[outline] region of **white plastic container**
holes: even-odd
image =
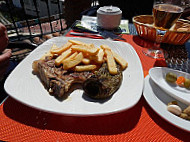
[[[97,22],[98,26],[104,29],[110,30],[115,29],[119,27],[122,15],[122,11],[117,7],[113,6],[103,6],[105,7],[100,7],[97,11]]]

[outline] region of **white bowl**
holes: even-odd
[[[151,78],[154,82],[155,83],[164,91],[169,95],[187,105],[190,105],[190,89],[189,89],[182,87],[179,86],[174,83],[168,83],[165,78],[166,74],[169,72],[171,72],[177,75],[177,77],[182,76],[186,78],[190,79],[190,74],[189,74],[185,72],[180,71],[165,67],[156,67],[149,70],[149,74]]]

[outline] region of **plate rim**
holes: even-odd
[[[156,84],[163,90],[167,93],[172,97],[173,97],[179,101],[180,101],[188,105],[190,105],[190,100],[189,102],[187,98],[185,99],[181,96],[179,95],[187,94],[189,93],[184,93],[177,90],[173,90],[175,91],[173,93],[171,90],[170,91],[168,87],[158,83],[160,82],[155,79],[157,78],[154,78],[154,75],[153,77],[151,72],[154,72],[156,70],[160,70],[166,72],[175,72],[177,74],[183,74],[185,76],[190,76],[190,74],[186,72],[178,70],[172,69],[173,68],[163,67],[154,67],[149,70],[149,75],[150,77],[154,82]],[[171,88],[173,89],[172,86]],[[167,81],[166,82],[167,84]]]
[[[136,57],[139,66],[140,68],[140,75],[142,78],[141,83],[142,81],[141,87],[139,87],[138,92],[141,92],[137,99],[136,98],[136,102],[129,106],[121,109],[108,112],[106,111],[107,112],[90,113],[86,114],[78,113],[72,114],[74,113],[65,113],[57,111],[54,111],[46,109],[40,108],[40,107],[29,104],[25,101],[21,100],[14,95],[11,95],[7,89],[7,83],[10,77],[15,71],[14,71],[16,68],[20,68],[22,62],[24,62],[24,60],[28,60],[27,59],[30,55],[25,58],[25,59],[21,61],[21,63],[17,65],[17,66],[9,76],[7,78],[4,85],[5,90],[9,96],[10,96],[19,102],[27,106],[31,107],[35,109],[41,110],[43,111],[52,113],[57,114],[72,116],[98,116],[114,114],[120,112],[127,110],[131,108],[136,105],[139,101],[142,95],[144,83],[144,76],[143,71],[142,64],[139,57],[137,53],[131,44],[124,42],[124,44],[127,44],[131,49],[137,58]],[[86,40],[84,39],[96,41],[102,40],[107,41],[109,40],[101,39],[91,39],[87,38],[69,37],[54,37],[57,38],[66,38],[67,40],[70,39],[81,39]],[[47,44],[47,40],[46,42],[39,46],[30,53],[31,54],[40,48],[42,47],[40,46]],[[113,42],[122,42],[120,41],[110,41]],[[50,43],[52,39],[49,40]]]
[[[146,87],[149,86],[152,88],[149,82],[150,78],[151,79],[150,75],[147,75],[145,78],[144,84],[143,95],[146,101],[153,110],[157,114],[163,119],[168,122],[168,123],[173,125],[180,129],[185,131],[190,132],[190,127],[187,127],[186,126],[188,125],[184,125],[184,123],[188,123],[189,126],[190,126],[190,121],[188,122],[188,120],[185,120],[177,116],[176,116],[168,111],[166,110],[168,109],[162,110],[156,108],[159,108],[159,105],[161,100],[159,101],[157,100],[159,100],[156,96],[152,91],[150,92],[149,90],[149,93],[145,93]],[[170,121],[169,118],[173,118],[175,120]],[[153,80],[152,80],[154,84],[158,87],[159,87],[156,83],[155,84]],[[166,117],[164,113],[168,114],[167,115]]]

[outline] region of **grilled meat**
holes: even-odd
[[[44,60],[38,60],[33,62],[33,68],[34,72],[38,75],[45,88],[49,91],[49,93],[59,98],[68,98],[67,93],[74,83],[83,83],[86,79],[91,77],[94,74],[91,72],[74,72],[63,70],[63,68],[61,67],[56,67],[55,64],[55,60],[53,59],[48,59]]]
[[[113,95],[115,91],[119,88],[122,81],[122,71],[120,65],[117,65],[118,73],[117,75],[112,75],[110,74],[106,63],[103,64],[99,69],[100,70],[93,72],[95,73],[89,72],[74,72],[65,70],[61,67],[56,67],[55,64],[55,60],[51,58],[47,58],[44,60],[37,60],[33,62],[33,72],[37,74],[44,86],[48,91],[48,92],[56,97],[61,98],[66,98],[68,97],[68,93],[67,93],[74,83],[78,83],[82,84],[85,94],[91,98],[96,99],[104,99],[109,97]]]
[[[85,81],[84,81],[83,85],[83,89],[88,96],[94,99],[104,99],[109,97],[113,95],[115,91],[117,91],[121,84],[122,80],[122,71],[120,66],[118,64],[117,66],[118,70],[118,74],[114,75],[112,75],[110,74],[106,63],[104,63],[101,68],[97,71],[96,71],[94,75],[89,78]]]

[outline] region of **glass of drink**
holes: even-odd
[[[168,55],[167,54],[164,50],[160,48],[160,45],[166,33],[175,23],[180,17],[183,12],[184,9],[182,7],[182,0],[156,0],[154,1],[153,10],[153,14],[154,26],[156,29],[156,40],[154,46],[151,48],[143,48],[143,53],[148,56],[154,58],[163,58]]]

